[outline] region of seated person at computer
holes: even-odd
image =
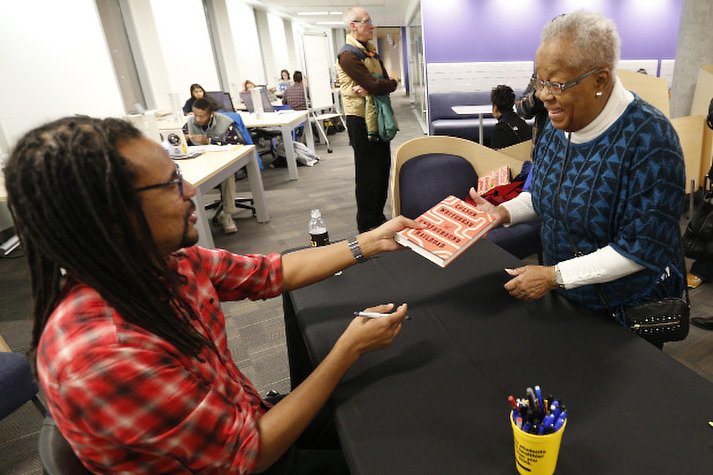
[[[294,82],[291,80],[289,72],[284,68],[281,72],[281,77],[278,83],[278,96],[281,96]]]
[[[204,145],[213,144],[217,145],[236,144],[244,144],[245,140],[240,132],[237,124],[229,117],[215,111],[215,103],[205,98],[195,100],[192,108],[193,114],[184,125],[183,130],[189,145]],[[237,210],[234,202],[235,188],[235,180],[232,176],[221,183],[221,196],[223,207],[221,222],[225,234],[236,233],[237,226],[232,216]]]
[[[491,98],[493,115],[498,121],[492,132],[491,141],[491,148],[497,149],[504,148],[531,139],[531,130],[525,121],[519,117],[514,110],[515,96],[514,91],[508,85],[499,85],[491,90]]]
[[[256,87],[255,83],[250,80],[245,80],[243,86],[243,92],[246,91],[248,91],[255,88]]]
[[[271,405],[236,365],[230,353],[221,301],[271,298],[321,280],[370,256],[401,248],[392,238],[398,229],[417,224],[401,216],[350,241],[283,254],[241,256],[222,250],[197,247],[195,187],[183,179],[179,168],[162,148],[128,123],[117,119],[101,120],[85,117],[66,117],[30,132],[21,140],[6,165],[9,205],[32,271],[34,306],[33,356],[50,411],[58,427],[84,465],[94,473],[163,474],[189,473],[240,474],[261,472],[276,464],[270,473],[349,473],[344,460],[336,450],[302,450],[294,444],[323,406],[346,371],[365,353],[388,347],[400,331],[408,306],[380,305],[366,310],[389,315],[382,318],[353,317],[322,363],[288,395]],[[334,439],[314,440],[314,448],[326,448]],[[306,462],[323,464],[308,472],[302,464]],[[328,455],[334,466],[324,466]]]
[[[183,114],[188,115],[193,114],[192,109],[195,100],[200,99],[206,97],[205,90],[199,84],[195,83],[190,86],[190,92],[191,96],[186,102],[183,107]]]
[[[294,84],[287,89],[284,94],[282,100],[282,105],[287,105],[294,110],[307,110],[307,100],[305,94],[305,88],[303,82],[303,77],[301,71],[295,71],[293,76],[294,80]]]

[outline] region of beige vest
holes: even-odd
[[[354,92],[352,88],[357,85],[354,80],[345,73],[337,62],[336,68],[338,76],[341,95],[345,114],[363,117],[365,116],[364,105],[364,99],[358,93]],[[368,56],[362,61],[371,74],[383,75],[380,61],[376,58]],[[366,48],[350,34],[346,34],[346,43],[358,48],[365,52],[375,52],[376,48],[371,43],[367,43]]]

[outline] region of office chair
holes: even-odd
[[[39,456],[45,472],[50,475],[82,475],[91,473],[80,461],[67,441],[59,430],[53,418],[49,414],[45,419],[40,432],[39,441]]]
[[[5,418],[30,400],[44,418],[47,410],[37,396],[39,388],[34,381],[32,371],[29,363],[23,354],[12,352],[4,339],[0,335],[0,388],[4,388],[0,392],[0,419]]]
[[[251,134],[245,126],[243,121],[238,112],[220,112],[232,119],[238,126],[238,128],[247,145],[254,145]],[[220,224],[218,218],[223,210],[223,202],[219,199],[205,206],[205,210],[215,210],[210,220],[212,225],[218,227]],[[243,198],[234,197],[235,206],[240,209],[246,209],[251,211],[253,217],[256,217],[256,209],[254,205],[254,201],[253,197]],[[260,169],[264,168],[258,154],[258,158]],[[236,178],[241,179],[238,175],[239,172],[236,172]]]
[[[391,196],[393,217],[401,214],[414,219],[450,194],[463,199],[468,196],[470,187],[477,186],[477,177],[505,165],[509,166],[514,173],[519,173],[523,162],[469,140],[447,136],[428,136],[410,140],[400,146],[396,152],[391,178]],[[485,237],[520,259],[536,253],[540,256],[540,248],[539,221],[528,223],[520,223],[512,226],[493,229]]]

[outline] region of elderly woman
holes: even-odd
[[[545,26],[536,55],[533,82],[537,95],[547,109],[550,122],[545,128],[533,152],[534,163],[530,191],[496,208],[471,191],[478,205],[504,223],[514,223],[541,216],[544,266],[527,266],[507,271],[513,278],[504,285],[511,295],[526,300],[536,299],[555,289],[572,301],[595,310],[613,309],[622,323],[625,308],[647,299],[669,296],[680,297],[684,289],[684,274],[681,268],[678,221],[684,192],[684,163],[678,138],[670,122],[656,109],[625,89],[614,73],[619,56],[620,40],[613,22],[595,13],[580,11],[557,17]]]

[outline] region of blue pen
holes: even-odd
[[[561,410],[560,406],[559,408],[559,403],[558,401],[554,401],[550,408],[550,413],[554,415],[555,420],[559,417]]]
[[[554,425],[554,432],[556,432],[561,429],[565,422],[567,418],[567,411],[563,411],[560,415],[556,421]]]
[[[522,430],[527,433],[530,430],[531,424],[530,422],[525,422],[522,426]]]
[[[534,389],[537,398],[539,410],[543,415],[546,410],[546,409],[543,403],[542,393],[541,389],[539,385],[536,385]]]
[[[547,415],[546,415],[542,422],[542,423],[539,429],[538,434],[541,435],[544,433],[545,429],[552,425],[555,421],[555,417],[551,413]]]

